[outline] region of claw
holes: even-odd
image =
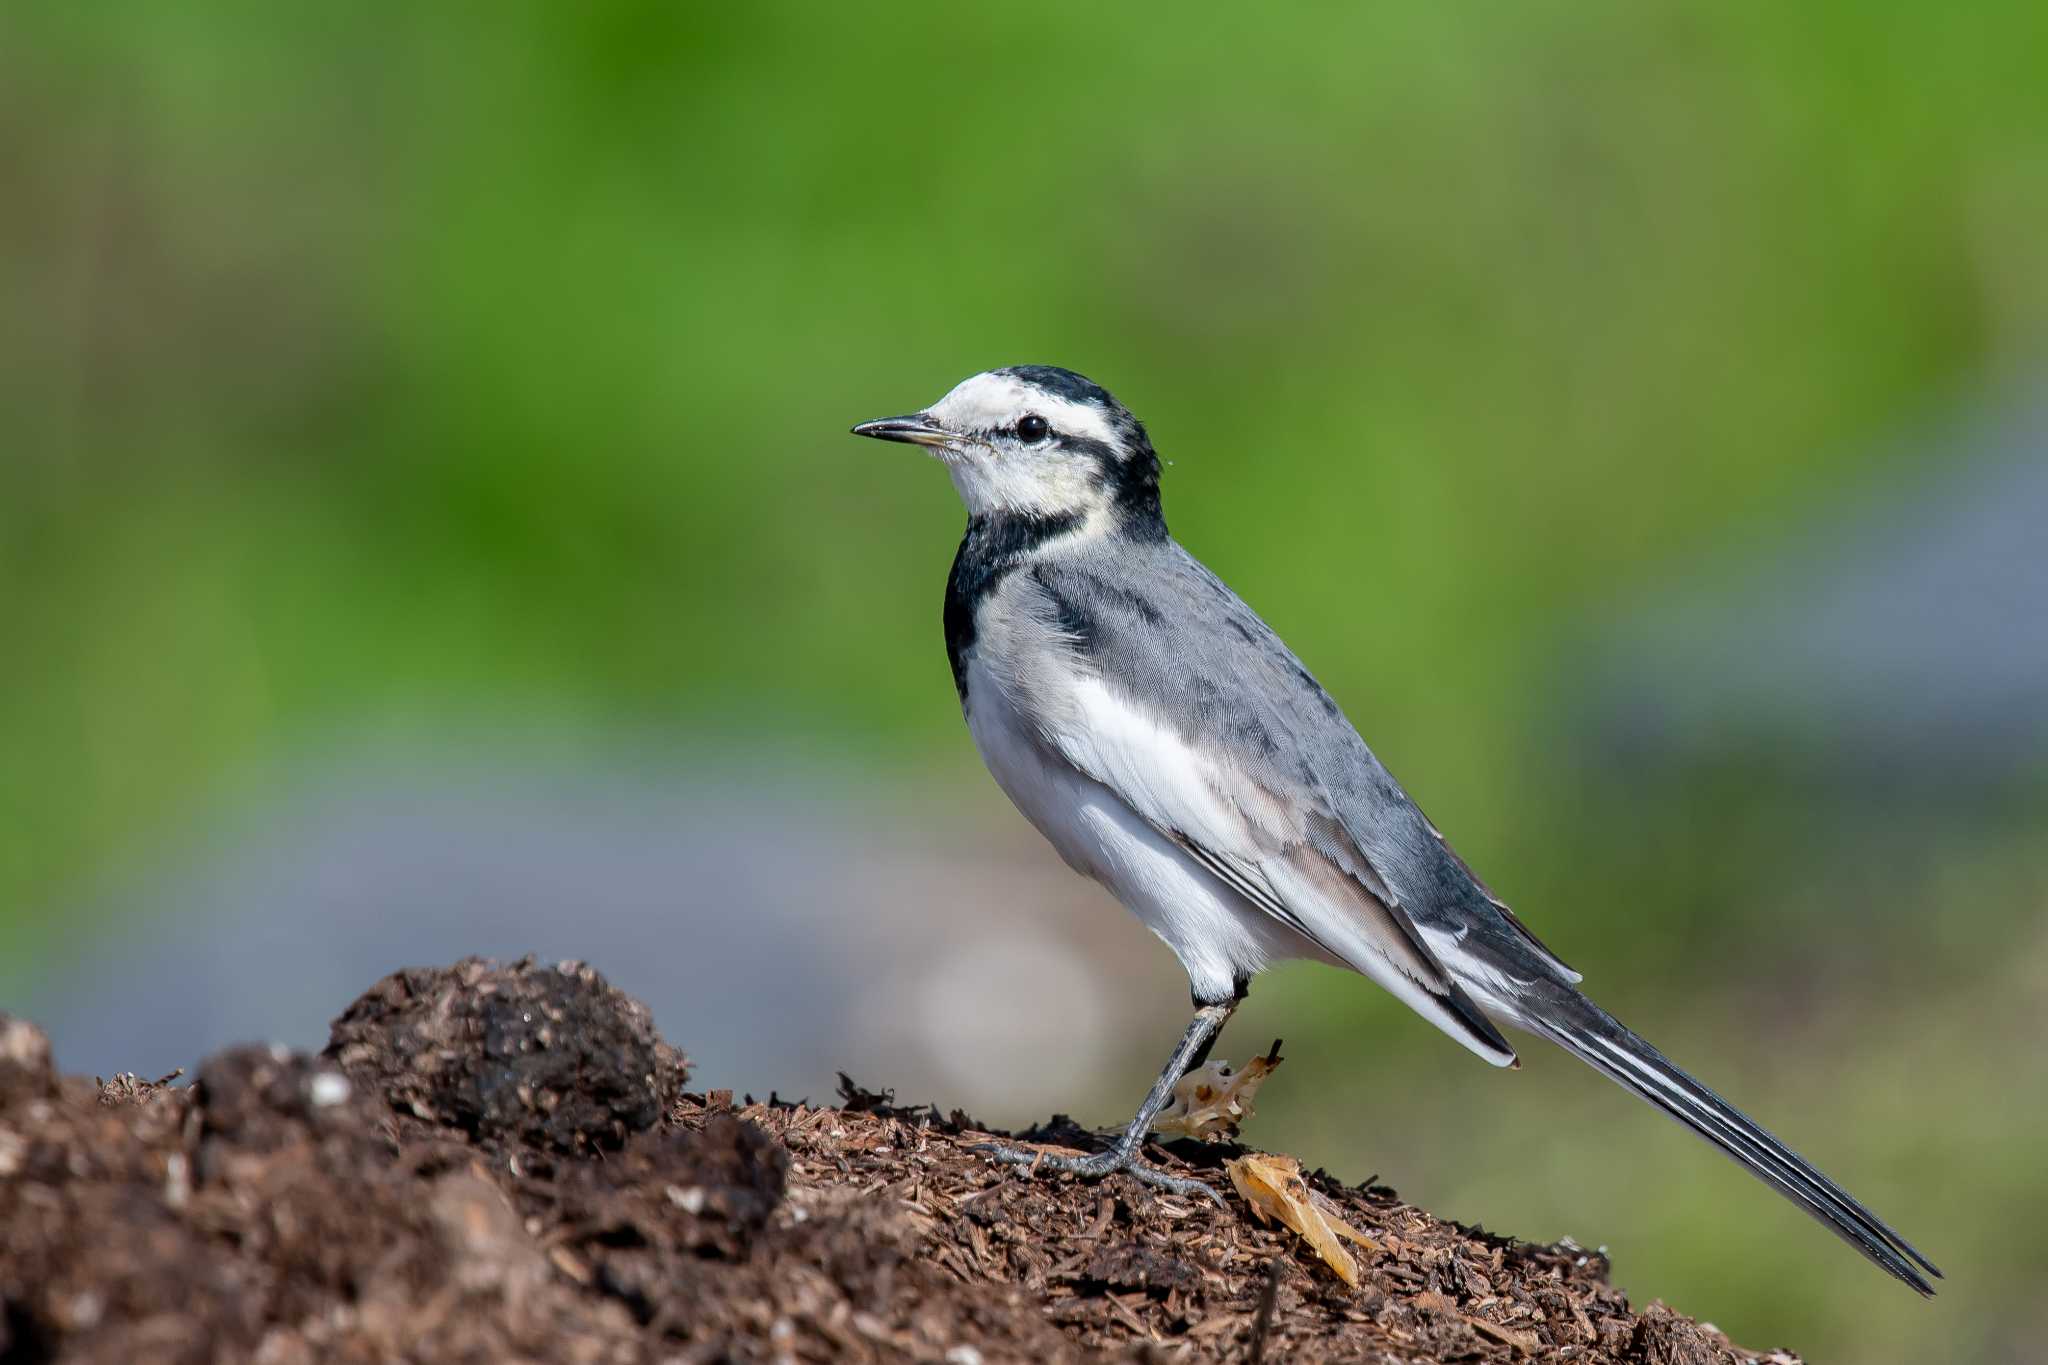
[[[1144,1184],[1190,1198],[1205,1197],[1219,1208],[1227,1207],[1218,1191],[1201,1181],[1169,1174],[1139,1159],[1145,1136],[1173,1093],[1174,1086],[1202,1058],[1243,994],[1229,1000],[1199,1005],[1181,1041],[1139,1111],[1110,1150],[1094,1154],[1058,1153],[1007,1143],[981,1143],[970,1148],[1002,1163],[1026,1168],[1030,1176],[1042,1169],[1093,1179],[1121,1172]],[[1277,1060],[1277,1044],[1268,1065]]]
[[[1226,1208],[1225,1202],[1217,1190],[1205,1182],[1189,1177],[1178,1177],[1152,1166],[1134,1160],[1121,1170],[1142,1183],[1155,1186],[1186,1198],[1205,1198],[1220,1209]]]
[[[1205,1197],[1219,1208],[1225,1207],[1223,1199],[1213,1187],[1197,1179],[1172,1175],[1139,1159],[1136,1153],[1114,1150],[1089,1155],[1049,1153],[1043,1149],[1003,1143],[975,1144],[971,1149],[1003,1164],[1026,1168],[1028,1174],[1043,1170],[1073,1175],[1082,1179],[1098,1179],[1111,1174],[1123,1173],[1142,1183],[1188,1198]]]

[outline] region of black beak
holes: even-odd
[[[934,424],[923,413],[864,422],[851,428],[852,434],[884,440],[928,446],[945,446],[953,440],[952,434]]]

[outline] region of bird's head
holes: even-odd
[[[1109,392],[1077,373],[1052,366],[1024,365],[989,371],[965,379],[931,407],[910,415],[867,422],[853,428],[854,434],[924,446],[945,464],[971,516],[1012,515],[1067,518],[1118,525],[1141,534],[1164,534],[1158,491],[1160,463],[1142,425]]]

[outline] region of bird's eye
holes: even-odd
[[[1050,434],[1050,424],[1044,417],[1031,413],[1019,419],[1016,426],[1017,436],[1026,443],[1035,443],[1043,440]]]

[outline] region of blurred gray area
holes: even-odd
[[[467,954],[585,959],[651,1007],[664,1034],[694,1058],[693,1087],[829,1098],[841,1067],[866,1084],[971,1107],[994,1123],[1077,1105],[1132,1046],[1148,1055],[1166,1046],[1185,1009],[1185,982],[1168,953],[1097,889],[1072,874],[1000,803],[852,785],[842,774],[789,766],[737,775],[713,761],[583,752],[528,758],[501,744],[486,762],[466,753],[373,749],[306,765],[169,865],[134,867],[74,912],[99,927],[82,950],[4,1005],[42,1023],[67,1071],[165,1073],[231,1043],[258,1039],[317,1049],[333,1016],[379,977],[403,965],[446,963]]]
[[[1730,544],[1591,626],[1584,729],[1603,747],[1630,759],[1670,763],[1763,747],[1852,781],[1887,770],[1901,779],[1980,783],[2048,763],[2048,383],[1985,400],[1897,442],[1897,458],[1871,465],[1901,471],[1762,539]]]

